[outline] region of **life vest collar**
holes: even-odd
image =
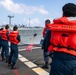
[[[60,24],[58,23],[69,25],[69,24],[74,25],[76,25],[76,17],[60,17],[62,18],[55,19],[52,21],[56,24]]]

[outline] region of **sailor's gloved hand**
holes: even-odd
[[[53,51],[52,53],[51,51],[49,55],[46,55],[46,57],[50,56],[52,59],[53,55]]]
[[[53,52],[50,52],[49,56],[52,58],[53,56]]]

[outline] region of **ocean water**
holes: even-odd
[[[35,29],[31,28],[33,29],[26,29],[22,30],[24,29],[20,30],[19,31],[21,38],[21,42],[18,44],[40,44],[40,40],[42,39],[42,34],[43,28],[33,28]],[[38,34],[35,36],[34,38],[34,34]]]

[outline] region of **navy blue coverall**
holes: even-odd
[[[44,61],[48,63],[49,59],[49,55],[52,53],[48,52],[48,47],[50,44],[51,31],[49,30],[48,30],[44,39],[42,46],[43,51]]]

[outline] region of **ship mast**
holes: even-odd
[[[14,16],[8,15],[9,20],[9,24],[11,27],[11,18],[14,18]]]
[[[29,19],[29,28],[30,26],[30,17]]]

